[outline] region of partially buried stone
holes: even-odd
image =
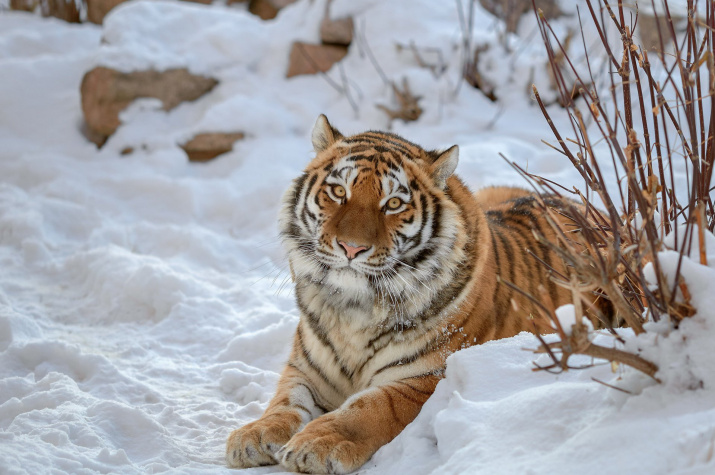
[[[336,63],[343,59],[348,52],[348,48],[344,46],[333,45],[311,44],[300,42],[294,42],[290,52],[289,63],[289,67],[286,76],[289,78],[297,75],[308,74],[314,74],[327,71]]]
[[[112,134],[120,124],[119,113],[137,98],[156,98],[161,101],[164,110],[171,110],[183,102],[196,100],[214,88],[219,83],[216,79],[192,74],[186,69],[174,69],[163,71],[136,71],[127,73],[100,66],[86,73],[80,87],[83,114],[88,127],[95,134],[106,138]]]
[[[202,162],[210,160],[224,153],[230,152],[233,148],[233,144],[237,141],[244,138],[245,134],[238,132],[234,133],[204,133],[196,135],[191,140],[180,146],[186,153],[190,161],[195,161]]]
[[[320,27],[320,34],[322,43],[327,44],[333,44],[347,46],[351,44],[353,38],[354,24],[353,19],[350,17],[332,20],[326,16],[321,22]]]
[[[114,8],[118,5],[127,1],[128,0],[86,0],[87,20],[93,23],[102,24],[105,16]],[[213,0],[185,0],[193,3],[210,4]]]
[[[275,18],[280,10],[290,4],[295,2],[297,0],[251,0],[248,8],[250,13],[258,16],[264,20],[269,20]]]

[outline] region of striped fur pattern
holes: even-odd
[[[540,314],[531,302],[499,281],[498,276],[536,295],[543,284],[556,305],[569,302],[569,293],[548,279],[542,261],[563,272],[563,264],[532,236],[534,231],[554,240],[550,226],[538,215],[536,199],[525,190],[513,188],[489,188],[474,194],[454,175],[459,153],[456,146],[444,151],[428,151],[395,135],[371,131],[345,138],[321,115],[312,134],[316,157],[286,193],[279,223],[293,274],[300,317],[290,358],[281,377],[276,394],[262,418],[233,432],[228,439],[226,458],[230,467],[248,467],[280,463],[290,470],[311,473],[347,473],[362,466],[378,448],[390,441],[416,416],[442,376],[447,356],[461,348],[535,329],[533,318]],[[558,209],[559,201],[548,204]]]

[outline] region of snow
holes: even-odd
[[[464,83],[456,94],[461,38],[456,8],[425,0],[380,2],[335,0],[331,16],[355,15],[361,38],[341,63],[358,111],[320,75],[284,79],[289,45],[296,39],[315,41],[325,2],[300,1],[282,10],[275,20],[263,23],[240,8],[157,1],[131,1],[111,12],[104,27],[68,24],[23,13],[0,11],[0,399],[0,473],[228,473],[222,459],[228,432],[260,416],[272,395],[298,319],[286,263],[278,243],[276,221],[281,193],[311,158],[309,131],[320,112],[345,133],[389,127],[386,116],[374,104],[392,104],[391,88],[381,80],[365,53],[368,46],[390,79],[399,82],[406,75],[425,112],[417,123],[392,123],[393,131],[430,148],[460,145],[459,175],[473,187],[523,183],[498,153],[563,184],[581,185],[566,159],[540,142],[552,140],[549,128],[526,91],[532,79],[546,91],[542,46],[510,36],[505,50],[497,21],[476,6],[474,40],[492,45],[485,58],[500,101],[495,104]],[[685,259],[682,271],[699,312],[674,330],[665,322],[650,324],[649,332],[637,338],[625,330],[626,348],[635,349],[661,366],[660,385],[632,370],[604,365],[558,375],[532,371],[533,363],[549,361],[524,349],[538,346],[534,336],[525,334],[460,351],[448,359],[447,376],[412,425],[375,455],[361,473],[711,473],[715,468],[715,364],[710,354],[715,335],[715,237],[708,234],[708,267]],[[220,79],[221,84],[205,97],[165,113],[153,100],[139,100],[121,115],[124,123],[100,151],[82,137],[79,84],[84,73],[100,63],[124,70],[182,67]],[[190,164],[177,144],[201,131],[245,131],[247,135],[232,151],[207,164]],[[411,52],[394,46],[412,41],[420,48],[439,48],[448,67],[440,77],[420,67]],[[663,252],[667,273],[674,273],[672,252]],[[533,18],[520,25],[525,38],[534,27]],[[615,345],[609,336],[595,334],[595,343]],[[557,106],[551,109],[557,125],[566,120]],[[627,394],[595,382],[592,377],[631,392]],[[342,85],[339,67],[327,74]],[[244,473],[280,472],[279,466]],[[136,149],[130,156],[118,154],[127,145]]]
[[[572,335],[573,327],[576,324],[577,320],[575,312],[575,306],[572,304],[566,304],[556,309],[555,313],[561,328],[565,335]],[[581,317],[581,322],[585,325],[589,332],[593,332],[593,325],[583,314]],[[558,330],[558,327],[552,323],[553,329]]]

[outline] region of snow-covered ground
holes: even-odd
[[[21,13],[0,12],[0,473],[228,473],[222,460],[228,432],[258,417],[271,397],[298,319],[285,262],[277,238],[276,216],[282,191],[311,158],[309,131],[320,112],[347,133],[389,126],[385,115],[374,104],[391,104],[391,91],[369,61],[364,41],[354,43],[342,66],[358,111],[320,75],[284,79],[290,43],[296,39],[316,42],[325,1],[300,1],[282,11],[276,20],[264,23],[240,9],[165,2],[130,2],[111,13],[104,26],[74,25]],[[450,358],[446,377],[414,423],[373,457],[362,473],[715,473],[715,238],[709,237],[709,268],[687,261],[683,270],[699,313],[669,335],[655,324],[651,336],[628,340],[661,366],[661,386],[632,371],[612,372],[609,364],[557,376],[531,370],[537,339],[528,333],[461,351]],[[532,18],[522,22],[520,33],[532,43],[511,39],[511,54],[499,48],[500,24],[479,8],[475,17],[475,41],[493,44],[482,60],[501,100],[496,105],[467,85],[457,88],[461,35],[455,2],[343,0],[334,2],[332,15],[354,14],[359,31],[390,80],[408,77],[413,91],[422,97],[423,117],[414,124],[392,123],[394,131],[427,147],[461,146],[459,173],[474,189],[489,184],[521,184],[519,177],[498,157],[498,152],[562,184],[580,184],[566,160],[539,141],[552,139],[547,125],[525,91],[532,80],[545,87],[544,58]],[[165,113],[151,100],[139,101],[123,114],[124,124],[100,151],[82,137],[79,86],[83,73],[100,63],[122,69],[184,66],[222,81],[208,96]],[[232,152],[206,164],[189,164],[178,144],[199,131],[246,131]],[[439,78],[420,66],[411,51],[394,47],[413,41],[420,48],[438,48],[448,68]],[[625,389],[629,395],[593,381],[593,377]],[[329,76],[342,85],[341,73],[334,67]],[[244,473],[280,472],[279,466]],[[119,155],[127,145],[136,149],[130,156]]]

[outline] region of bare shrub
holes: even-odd
[[[586,0],[589,24],[597,30],[600,51],[588,50],[582,33],[586,66],[576,67],[541,11],[535,8],[540,29],[562,104],[568,114],[570,130],[558,130],[534,85],[533,93],[558,142],[551,146],[566,157],[584,180],[583,189],[568,189],[512,164],[545,199],[547,195],[570,196],[574,200],[568,211],[581,232],[558,228],[547,206],[542,207],[560,236],[559,244],[546,243],[566,261],[571,275],[552,275],[556,282],[573,291],[576,320],[572,328],[563,329],[546,295],[531,296],[542,303],[543,313],[552,321],[559,338],[550,344],[542,339],[540,351],[550,354],[553,364],[538,369],[561,371],[570,368],[568,361],[572,354],[582,354],[628,364],[654,377],[658,367],[636,355],[592,344],[587,326],[579,317],[588,313],[596,315],[613,332],[614,321],[599,308],[583,308],[598,294],[637,335],[645,331],[643,323],[667,318],[674,327],[694,313],[687,285],[680,275],[682,259],[695,249],[702,264],[706,264],[704,229],[714,230],[715,222],[711,183],[715,155],[713,109],[715,86],[713,47],[715,40],[715,4],[709,1],[699,16],[697,1],[689,0],[686,33],[676,35],[667,1],[657,23],[661,48],[654,55],[638,44],[633,34],[638,20],[638,7],[627,11],[621,3]],[[664,238],[672,233],[673,248],[679,255],[674,274],[667,277],[659,252],[665,250]],[[594,54],[602,54],[610,69],[607,82],[602,88],[594,79],[591,62]],[[675,180],[674,168],[685,170],[685,188]],[[647,278],[644,267],[651,264],[655,277]],[[619,39],[616,47],[610,39]]]

